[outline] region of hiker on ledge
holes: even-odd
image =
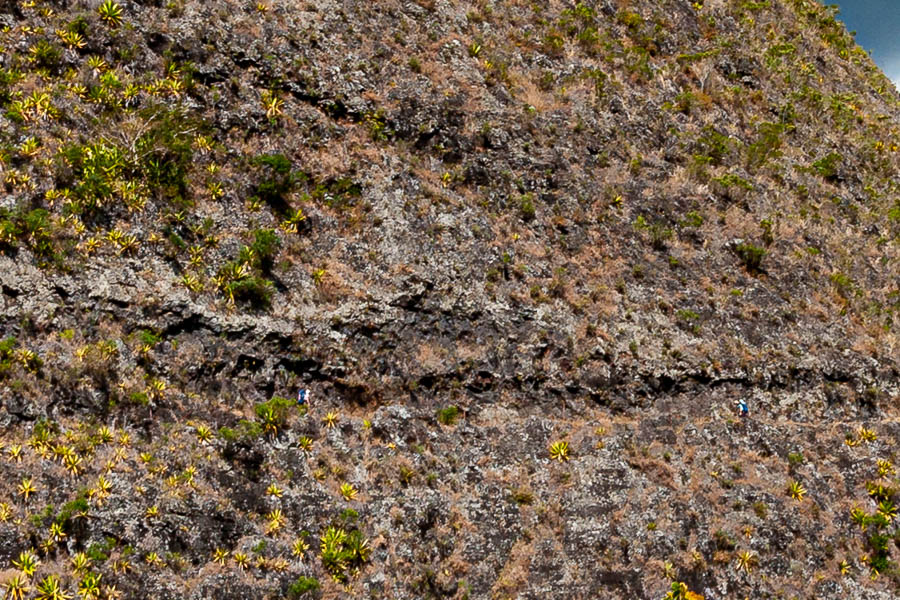
[[[735,403],[737,404],[739,413],[741,417],[749,417],[749,408],[745,400],[740,400]]]
[[[301,388],[298,392],[297,402],[299,406],[308,405],[310,398],[310,391],[305,388]]]

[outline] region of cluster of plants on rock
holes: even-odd
[[[323,532],[320,539],[320,559],[324,567],[336,581],[346,581],[350,573],[358,570],[361,565],[368,561],[371,551],[369,544],[358,529],[352,529],[348,531],[342,526],[333,525],[326,528]]]
[[[296,402],[286,398],[275,396],[267,402],[256,404],[254,409],[257,416],[260,420],[264,431],[273,435],[277,435],[285,426],[289,415],[297,405]]]

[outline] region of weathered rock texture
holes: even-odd
[[[898,93],[828,10],[812,0],[604,0],[593,2],[295,1],[37,1],[0,3],[0,170],[0,436],[0,566],[30,582],[32,597],[49,574],[73,594],[90,576],[132,598],[366,597],[371,598],[663,598],[675,579],[709,600],[735,598],[893,598],[900,588],[895,459],[900,395]],[[329,563],[319,541],[331,527],[368,544]],[[302,385],[314,392],[309,412],[277,404]],[[32,548],[41,563],[23,576],[20,553]],[[551,460],[549,448],[568,441],[569,460]],[[736,417],[737,399],[749,401],[751,417]],[[319,588],[303,592],[300,576],[318,579]]]

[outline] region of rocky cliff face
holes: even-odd
[[[900,585],[896,473],[900,209],[898,93],[826,8],[810,0],[603,0],[595,2],[190,2],[0,1],[0,424],[0,567],[9,597],[52,597],[48,589],[122,597],[639,598],[835,597],[892,598]],[[313,390],[308,408],[290,401],[301,386]],[[749,402],[750,418],[737,417],[735,401]]]

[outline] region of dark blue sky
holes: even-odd
[[[846,24],[848,30],[857,30],[856,41],[863,48],[870,51],[873,58],[889,78],[900,86],[900,0],[825,0],[823,4],[836,4],[841,8],[838,18]]]

